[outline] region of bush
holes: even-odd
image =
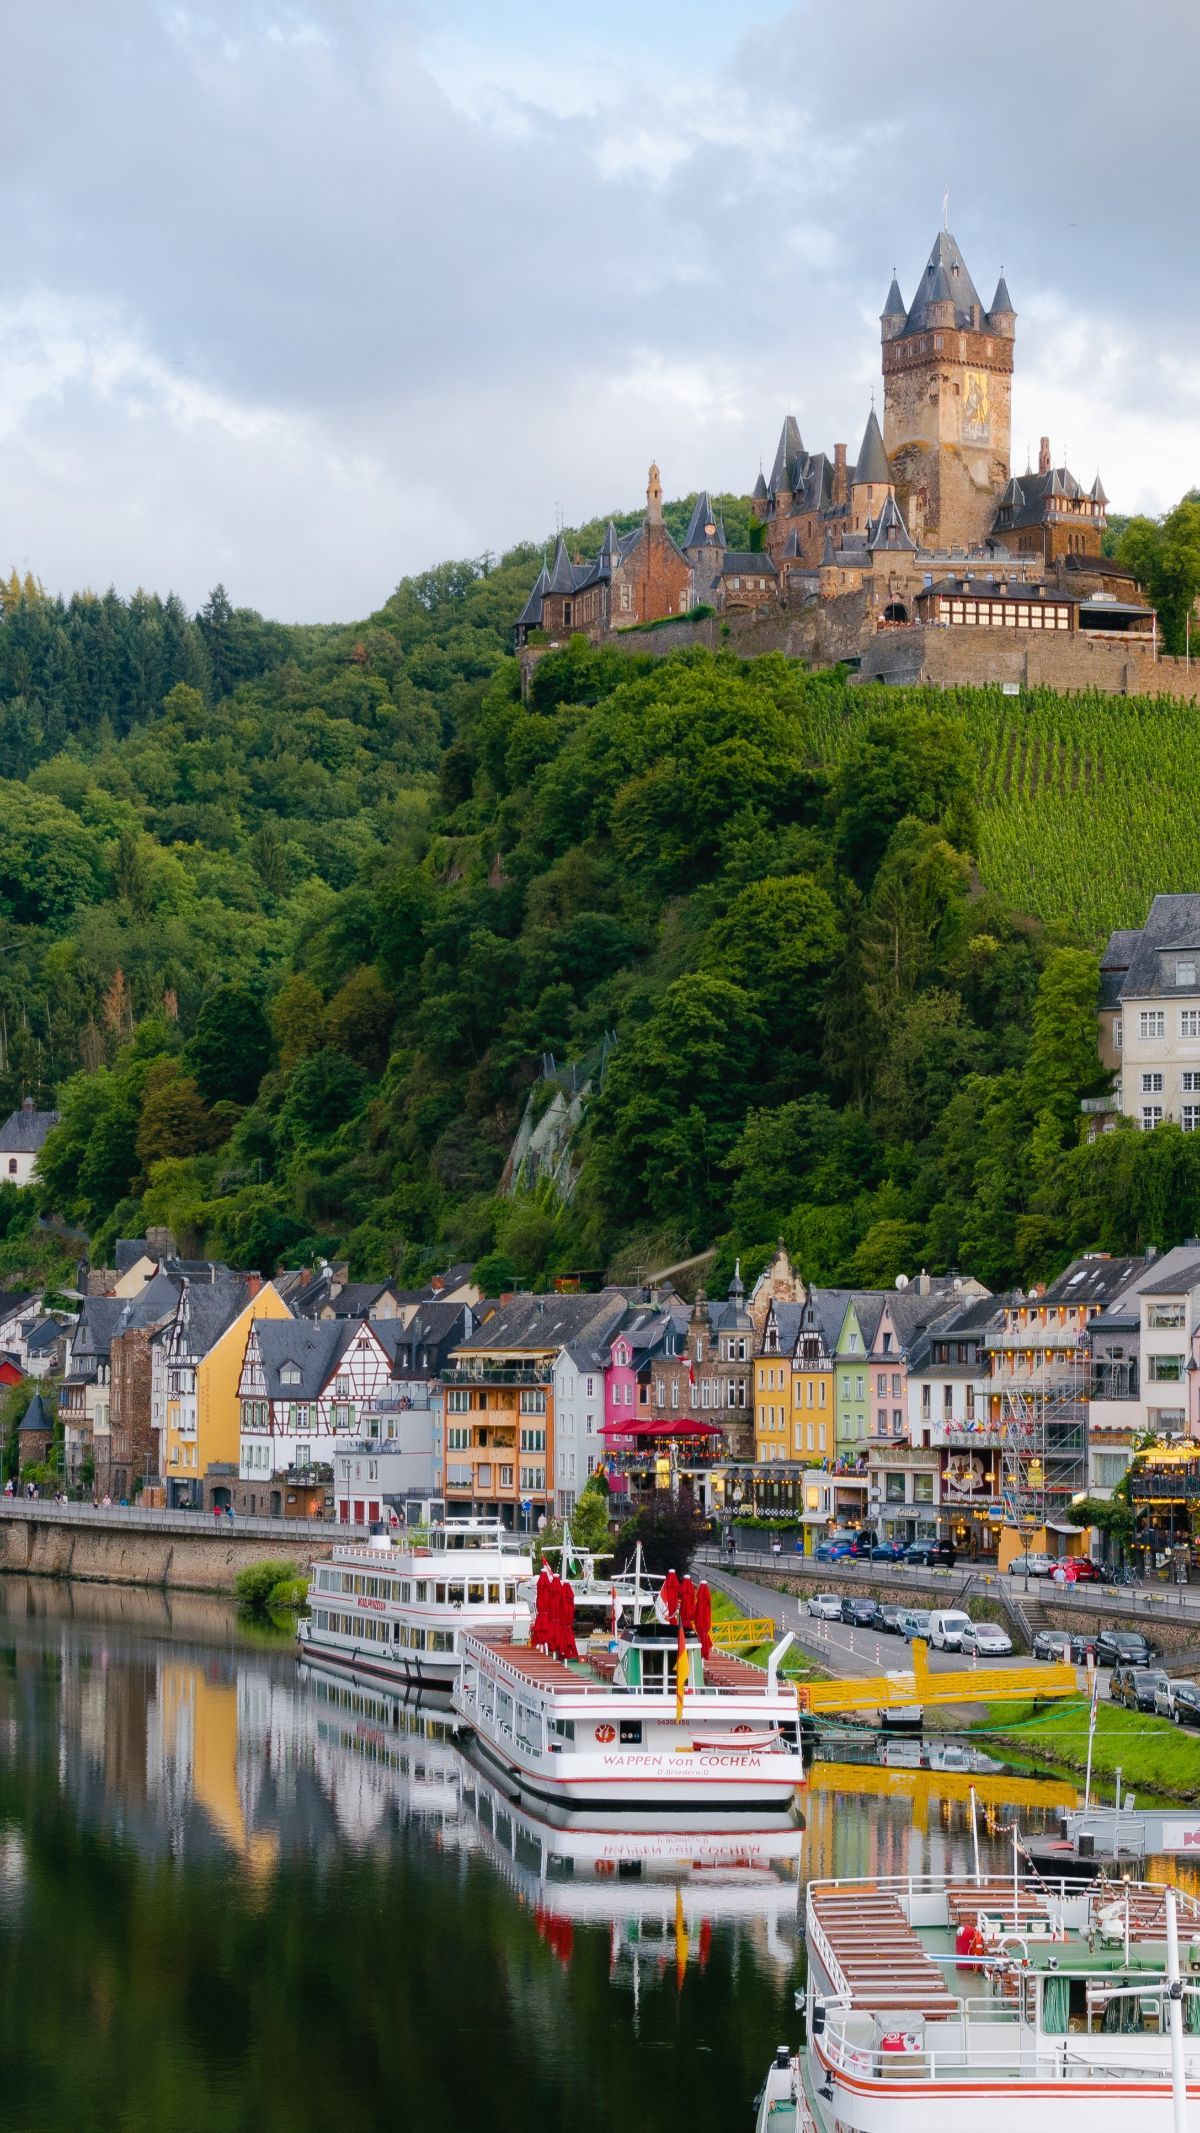
[[[265,1561],[247,1566],[235,1575],[234,1590],[238,1605],[249,1613],[261,1616],[287,1609],[297,1610],[304,1604],[307,1588],[306,1581],[300,1576],[296,1563],[287,1561]]]

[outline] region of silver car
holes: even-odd
[[[1013,1650],[1012,1640],[999,1624],[989,1621],[974,1621],[961,1632],[960,1649],[964,1654],[972,1654],[982,1657],[997,1657],[1010,1655]]]
[[[839,1595],[831,1593],[815,1593],[809,1596],[807,1603],[807,1611],[809,1615],[829,1620],[841,1620],[842,1608],[842,1601]]]
[[[1008,1575],[1013,1576],[1021,1576],[1027,1572],[1030,1577],[1051,1577],[1055,1566],[1053,1560],[1048,1554],[1034,1551],[1013,1557],[1008,1566]]]

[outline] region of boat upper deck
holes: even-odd
[[[942,1970],[923,1945],[896,1896],[870,1883],[850,1888],[816,1885],[810,1890],[809,1912],[834,1959],[855,2008],[873,2013],[912,2012],[934,2019],[955,2017],[959,2004],[948,1988]]]
[[[493,1654],[499,1668],[532,1687],[589,1695],[612,1695],[617,1655],[605,1647],[577,1661],[563,1661],[527,1644],[517,1643],[505,1634],[490,1635],[477,1631],[471,1633],[471,1642]],[[692,1707],[709,1693],[726,1696],[739,1692],[765,1696],[769,1685],[764,1670],[726,1653],[714,1653],[704,1663],[704,1685],[699,1689],[689,1684],[688,1699]],[[617,1693],[635,1698],[639,1692],[622,1688]]]

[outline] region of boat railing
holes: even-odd
[[[836,2071],[887,2086],[899,2078],[931,2083],[960,2082],[973,2076],[983,2085],[1048,2077],[1109,2083],[1116,2079],[1162,2083],[1168,2072],[1166,2031],[1147,2033],[1144,2042],[1153,2049],[1138,2060],[1129,2055],[1129,2034],[1092,2032],[1086,2038],[1035,2031],[1014,2008],[974,2000],[964,2003],[964,2016],[944,2022],[923,2021],[904,2037],[904,2047],[876,2044],[873,2033],[880,2018],[864,2011],[832,2013],[827,2003],[825,2028],[815,2041],[821,2058]],[[1186,2059],[1187,2081],[1200,2079],[1200,2055]],[[899,2041],[905,2016],[887,2017]],[[857,2035],[848,2029],[847,2019],[859,2022]]]
[[[537,1679],[504,1656],[503,1648],[488,1641],[477,1641],[468,1633],[462,1638],[461,1649],[474,1662],[491,1668],[532,1696],[567,1694],[610,1698],[615,1695],[625,1702],[640,1704],[660,1699],[675,1701],[674,1681],[660,1688],[625,1688],[584,1675],[572,1675],[569,1683]],[[791,1684],[770,1696],[765,1673],[761,1691],[756,1683],[742,1687],[711,1684],[688,1685],[685,1694],[685,1715],[715,1703],[735,1704],[748,1698],[768,1716],[794,1718],[796,1707]]]
[[[1144,1938],[1144,1928],[1138,1932],[1137,1905],[1163,1903],[1162,1883],[1069,1876],[1040,1871],[1035,1877],[1022,1876],[1019,1883],[1019,1903],[1027,1907],[1031,1894],[1044,1899],[1048,1909],[1073,1905],[1089,1928],[1095,1924],[1095,1915],[1128,1902],[1135,1907],[1135,1937]],[[873,1893],[895,1896],[907,1910],[909,1921],[915,1928],[939,1923],[939,1906],[945,1906],[947,1879],[943,1873],[888,1876],[832,1877],[808,1883],[805,1902],[809,1930],[815,1925],[815,1900],[823,1890],[861,1890],[867,1885]],[[1014,1907],[1012,1876],[992,1871],[979,1884],[980,1908],[1001,1918]],[[1181,1932],[1200,1933],[1200,1898],[1179,1888],[1176,1893]],[[956,1894],[970,1887],[973,1879],[968,1872],[953,1880]],[[1077,1923],[1074,1916],[1066,1917],[1069,1924]]]

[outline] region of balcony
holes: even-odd
[[[871,1439],[871,1459],[872,1467],[894,1466],[908,1468],[921,1468],[927,1471],[936,1471],[939,1462],[936,1449],[922,1447],[914,1448],[902,1440]]]
[[[477,1364],[452,1366],[442,1371],[442,1383],[452,1387],[527,1386],[549,1387],[553,1380],[553,1369],[550,1363],[537,1366],[519,1366],[481,1361]]]
[[[1134,1469],[1130,1475],[1130,1495],[1135,1502],[1156,1501],[1200,1501],[1200,1466],[1175,1469],[1169,1472],[1141,1471]]]

